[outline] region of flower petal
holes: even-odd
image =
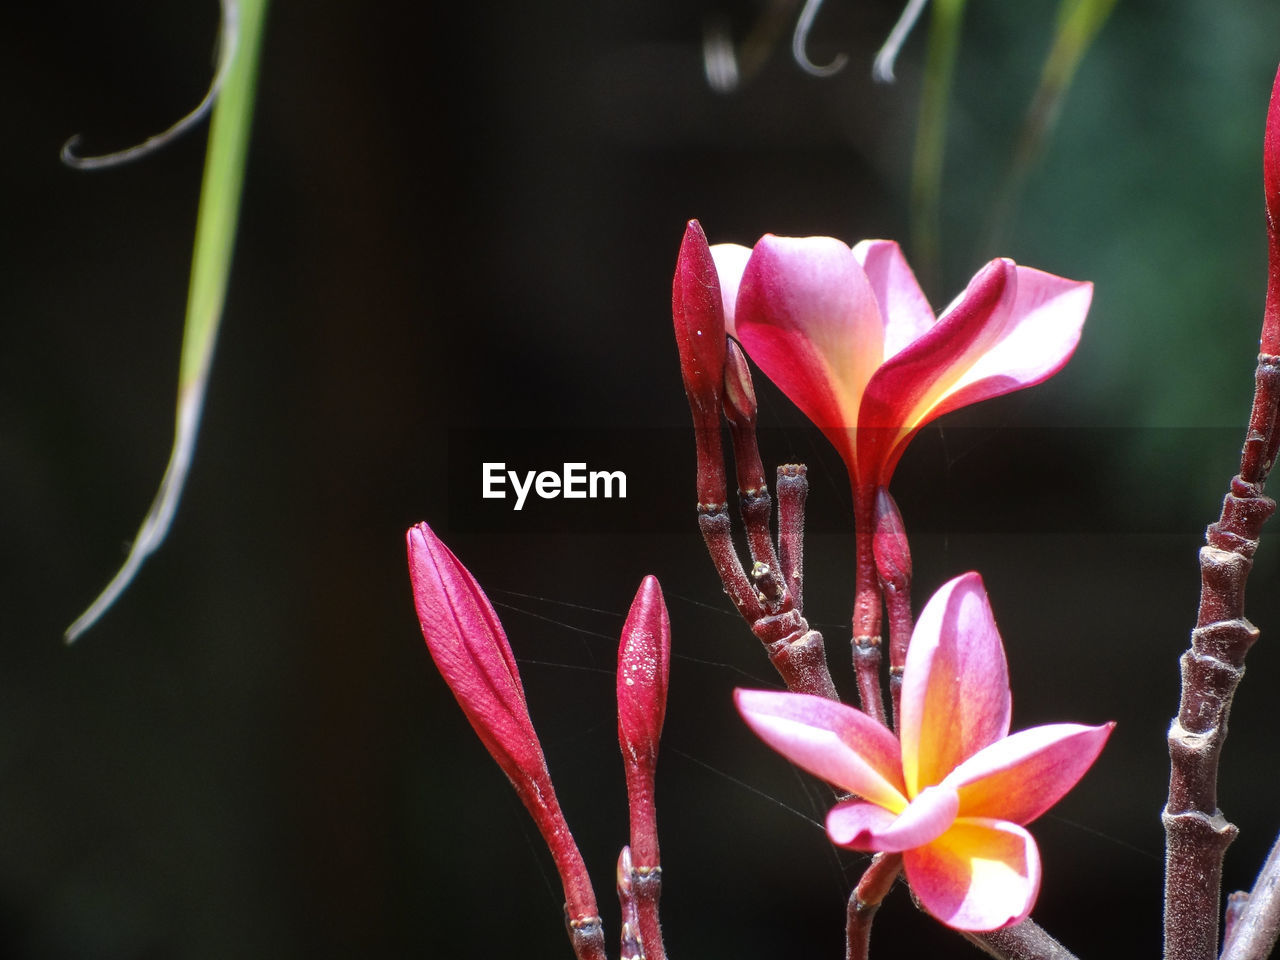
[[[829,838],[834,845],[870,852],[879,852],[881,848],[876,845],[876,839],[890,830],[898,815],[881,806],[861,800],[856,799],[840,802],[828,812],[825,825]]]
[[[945,584],[927,603],[916,624],[904,668],[899,729],[901,738],[903,773],[908,795],[913,796],[925,787],[941,782],[959,763],[1008,734],[1011,705],[1006,658],[980,575],[970,572]]]
[[[1028,823],[1046,811],[1077,783],[1099,755],[1114,725],[1109,723],[1094,727],[1072,724],[1051,724],[1024,730],[991,744],[959,765],[943,782],[959,791],[961,810],[964,816],[994,817],[1020,824]]]
[[[916,430],[932,417],[931,409],[999,337],[1013,307],[1015,268],[1011,261],[999,259],[990,262],[972,279],[965,291],[929,330],[884,362],[867,383],[858,415],[857,455],[863,481],[886,485],[904,447]]]
[[[936,317],[898,244],[887,240],[863,240],[853,247],[854,256],[863,267],[875,294],[885,326],[883,355],[887,360],[928,331],[936,321]]]
[[[1038,384],[1062,368],[1076,349],[1091,301],[1093,284],[1074,281],[1020,265],[1016,270],[1016,292],[1007,322],[1001,330],[999,340],[988,347],[936,403],[923,422],[972,403]]]
[[[725,324],[728,335],[736,338],[735,314],[737,298],[743,274],[752,250],[739,244],[723,243],[710,246],[710,250],[718,276],[723,299]]]
[[[824,780],[897,814],[907,807],[901,772],[898,741],[884,726],[854,708],[838,702],[806,694],[738,689],[735,693],[735,702],[744,719],[758,736],[787,759]]]
[[[929,843],[945,833],[955,820],[959,804],[958,795],[948,787],[931,787],[922,792],[897,816],[880,806],[857,800],[841,802],[829,812],[825,823],[829,837],[837,845],[859,850],[879,852],[899,852]]]
[[[930,844],[904,852],[904,867],[912,888],[925,908],[943,923],[960,930],[989,931],[1017,923],[1029,916],[1039,890],[1042,869],[1038,849],[1032,836],[1020,826],[999,820],[961,818],[942,836]]]
[[[825,433],[853,471],[855,454],[852,439],[863,389],[883,358],[884,327],[874,291],[849,246],[828,237],[782,238],[766,235],[756,244],[743,276],[736,306],[735,324],[739,338],[761,370]]]

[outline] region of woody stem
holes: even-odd
[[[869,941],[872,922],[880,904],[891,889],[901,870],[902,856],[896,853],[880,853],[875,856],[852,892],[848,903],[846,960],[867,960],[869,953]]]
[[[990,956],[1003,960],[1077,960],[1076,956],[1031,920],[1027,919],[1013,926],[986,933],[961,933],[965,938]]]
[[[1250,894],[1235,894],[1236,912],[1233,923],[1229,921],[1221,960],[1264,960],[1269,956],[1280,934],[1280,837],[1273,846]]]
[[[1245,587],[1263,523],[1275,509],[1275,502],[1262,493],[1275,454],[1280,396],[1280,356],[1260,354],[1255,376],[1255,395],[1239,473],[1232,480],[1218,521],[1207,528],[1206,545],[1200,550],[1201,596],[1191,647],[1181,658],[1182,684],[1180,708],[1168,734],[1171,768],[1168,802],[1162,816],[1166,834],[1165,913],[1165,960],[1213,960],[1217,956],[1222,859],[1237,830],[1217,807],[1217,774],[1232,697],[1242,676],[1245,656],[1259,632],[1244,616]]]

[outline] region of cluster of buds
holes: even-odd
[[[770,532],[772,502],[761,464],[756,433],[756,401],[750,371],[738,344],[730,340],[725,305],[736,291],[723,290],[715,257],[697,220],[688,223],[679,254],[673,286],[673,318],[683,380],[693,417],[697,455],[698,524],[717,571],[732,602],[765,646],[770,659],[790,689],[833,699],[837,696],[828,668],[821,634],[810,629],[803,616],[802,570],[804,510],[808,487],[804,466],[788,465],[779,468],[779,526],[776,550]],[[725,463],[721,438],[722,417],[729,422],[735,455],[740,511],[746,528],[751,564],[745,570],[735,548],[727,498]]]
[[[474,578],[425,522],[407,531],[408,562],[413,593],[423,635],[432,658],[487,751],[504,771],[548,846],[564,889],[566,925],[577,960],[606,960],[604,937],[595,894],[583,859],[560,807],[539,739],[532,722],[514,655],[494,608]],[[618,729],[630,807],[630,845],[621,849],[617,886],[625,920],[622,935],[624,960],[664,960],[658,912],[661,877],[654,796],[654,776],[666,705],[670,649],[670,623],[658,581],[652,575],[643,580],[623,627],[617,670]]]

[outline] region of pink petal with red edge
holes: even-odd
[[[1005,655],[981,577],[972,571],[945,584],[927,603],[915,626],[903,673],[900,731],[904,780],[910,795],[941,781],[961,762],[1008,734],[1011,702]]]
[[[854,708],[835,701],[804,694],[739,689],[735,691],[735,702],[743,718],[757,735],[790,761],[832,784],[897,813],[907,807],[900,768],[898,741],[885,727]]]
[[[932,843],[904,852],[904,867],[911,887],[927,911],[947,925],[960,930],[989,931],[1018,923],[1030,915],[1040,888],[1041,864],[1035,841],[1023,827],[995,819],[958,819],[946,833]]]
[[[828,436],[853,471],[855,455],[850,431],[856,426],[862,390],[882,359],[883,325],[874,291],[849,247],[832,237],[784,238],[765,236],[755,247],[746,268],[738,296],[735,319],[738,336],[757,365]]]
[[[959,792],[961,813],[965,816],[994,817],[1020,824],[1032,821],[1052,806],[1079,781],[1099,755],[1115,723],[1109,723],[1094,727],[1072,724],[1045,725],[1018,732],[983,749],[958,766],[943,782]]]
[[[712,245],[710,249],[715,265],[723,299],[725,324],[728,335],[737,338],[735,322],[736,303],[743,273],[752,251],[747,247],[738,244],[724,243]]]
[[[945,833],[955,820],[959,802],[956,792],[946,787],[931,787],[922,792],[896,817],[882,807],[856,800],[840,803],[829,812],[826,821],[827,833],[834,844],[855,849],[878,852],[899,852],[929,843]]]
[[[870,852],[879,852],[880,848],[874,845],[871,839],[891,829],[897,815],[881,806],[861,800],[849,800],[839,803],[828,812],[825,825],[829,839],[834,845]]]
[[[936,317],[898,244],[887,240],[863,240],[853,247],[854,256],[863,267],[875,294],[885,326],[883,357],[888,359],[927,332],[936,322]]]
[[[923,422],[972,403],[1038,384],[1059,371],[1067,362],[1077,346],[1092,297],[1092,283],[1073,281],[1020,265],[1016,270],[1016,292],[1008,320],[997,341],[989,346],[937,402]]]
[[[420,625],[430,654],[485,747],[514,782],[545,772],[545,761],[528,713],[522,686],[510,646],[495,612],[474,578],[424,522],[407,531],[407,545],[411,582]]]
[[[882,364],[867,383],[858,416],[857,454],[862,480],[887,485],[894,466],[911,435],[928,417],[931,407],[975,363],[985,349],[997,342],[1011,313],[1015,292],[1013,262],[999,259],[988,263],[971,281],[966,290],[928,331]]]

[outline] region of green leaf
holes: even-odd
[[[94,624],[127,588],[146,558],[160,546],[169,530],[192,461],[231,265],[252,115],[266,0],[226,0],[223,5],[222,62],[206,103],[216,94],[199,205],[180,366],[174,438],[170,459],[157,492],[122,567],[88,609],[68,628],[63,638],[69,644]],[[165,132],[115,157],[117,162],[145,153],[189,125],[189,116]],[[79,166],[103,165],[80,161]]]

